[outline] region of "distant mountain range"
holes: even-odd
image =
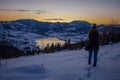
[[[92,26],[92,24],[86,21],[83,21],[75,20],[69,23],[63,22],[54,22],[56,23],[48,22],[43,22],[32,19],[19,19],[21,20],[9,21],[1,21],[0,24],[0,28],[7,30],[7,29],[14,30],[18,31],[31,32],[39,34],[43,34],[44,36],[44,34],[48,35],[45,33],[54,33],[56,32],[59,33],[57,32],[62,33],[66,33],[64,32],[71,33],[87,33]],[[99,26],[98,29],[103,30],[105,29],[105,25],[101,25],[103,26]]]
[[[89,22],[83,21],[73,21],[69,23],[65,23],[57,22],[54,23],[50,22],[41,22],[36,20],[30,19],[19,19],[21,20],[12,21],[0,22],[0,27],[3,27],[4,29],[8,29],[22,31],[32,32],[36,33],[43,34],[47,32],[67,32],[65,31],[71,32],[75,32],[79,33],[84,31],[85,33],[88,32],[89,28],[90,29],[91,24]]]

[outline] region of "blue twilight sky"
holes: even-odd
[[[47,21],[54,22],[56,21],[69,22],[73,20],[85,20],[90,22],[99,23],[97,24],[106,23],[106,25],[109,21],[109,20],[114,18],[115,19],[120,23],[120,0],[0,0],[0,15],[1,19],[0,20],[11,20],[27,18],[34,19],[42,21]]]

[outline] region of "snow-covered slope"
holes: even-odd
[[[38,39],[45,38],[45,36],[38,34],[29,32],[17,31],[11,30],[7,30],[5,31],[1,31],[0,34],[3,35],[6,33],[8,34],[5,36],[5,40],[7,40],[9,44],[23,51],[31,50],[36,49],[36,44],[35,40]],[[0,37],[0,40],[2,40],[2,37]]]
[[[100,48],[98,55],[98,63],[97,67],[92,67],[92,65],[88,65],[87,62],[88,56],[88,52],[83,49],[80,50],[66,51],[57,52],[53,54],[45,54],[37,55],[33,56],[23,57],[12,59],[2,60],[2,67],[0,67],[0,80],[120,80],[120,43],[115,43],[117,44],[103,46],[101,47]]]

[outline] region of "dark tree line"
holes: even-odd
[[[21,56],[23,53],[23,52],[16,48],[12,46],[7,44],[6,41],[0,41],[0,58],[13,58]]]
[[[0,43],[0,60],[2,58],[6,59],[11,58],[15,58],[21,56],[35,55],[36,54],[40,52],[39,50],[40,50],[37,46],[35,50],[30,50],[22,51],[15,47],[9,44],[9,42],[5,40],[1,40]]]
[[[103,32],[100,36],[100,44],[102,45],[106,45],[110,43],[112,44],[113,43],[119,42],[120,40],[120,31],[118,32],[117,30],[116,32],[112,30],[113,31],[108,32],[104,31]]]
[[[56,44],[52,44],[50,47],[49,44],[42,50],[39,50],[43,53],[53,53],[57,51],[66,50],[66,49],[71,50],[80,49],[84,47],[85,43],[86,42],[82,41],[75,43],[71,43],[70,40],[66,41],[65,42],[62,46],[60,43]]]

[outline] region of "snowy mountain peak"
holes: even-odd
[[[70,24],[82,25],[90,25],[90,23],[86,21],[75,20],[69,23],[72,23]]]

